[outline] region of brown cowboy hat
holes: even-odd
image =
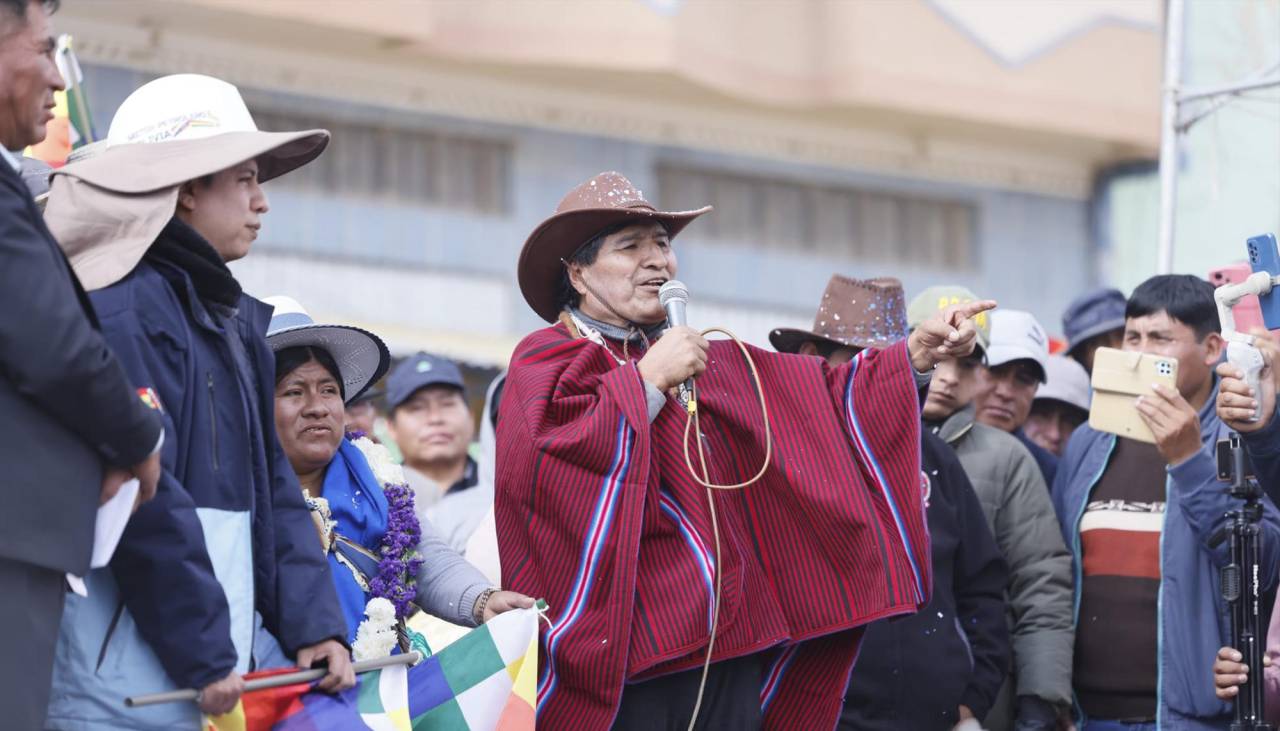
[[[603,172],[574,188],[562,199],[553,215],[537,226],[525,242],[518,263],[518,281],[524,297],[534,311],[547,322],[555,322],[560,312],[557,290],[565,260],[600,233],[618,224],[657,222],[663,224],[671,238],[697,217],[711,210],[710,206],[688,211],[666,212],[657,210],[629,180],[618,172]]]
[[[863,348],[884,348],[906,337],[908,331],[903,284],[895,278],[854,279],[837,274],[831,277],[824,292],[811,331],[789,328],[774,329],[769,336],[770,342],[778,352],[796,353],[804,342],[817,341],[840,347]]]

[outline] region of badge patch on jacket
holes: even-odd
[[[138,388],[137,393],[140,399],[146,406],[163,414],[164,410],[162,406],[159,398],[153,388]]]
[[[920,484],[924,505],[927,509],[929,506],[929,501],[931,494],[931,480],[928,474],[923,469],[920,473]]]

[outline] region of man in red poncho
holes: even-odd
[[[671,239],[704,210],[660,213],[621,174],[604,172],[574,189],[526,241],[517,269],[521,290],[533,310],[553,325],[525,337],[512,357],[498,425],[496,513],[503,575],[510,589],[548,599],[550,627],[544,628],[536,707],[539,722],[556,729],[685,728],[693,715],[714,626],[712,660],[698,717],[698,728],[831,729],[836,722],[864,624],[880,618],[914,612],[928,601],[930,548],[922,507],[917,391],[938,361],[970,353],[975,333],[968,318],[995,305],[988,301],[953,307],[888,349],[864,351],[845,366],[748,347],[768,405],[773,457],[761,479],[742,490],[707,492],[686,463],[683,441],[688,414],[671,392],[688,378],[697,377],[698,408],[709,481],[721,485],[745,482],[759,470],[766,453],[766,429],[752,372],[734,343],[709,343],[689,327],[668,328],[657,290],[677,273]],[[700,473],[695,437],[690,437],[693,464]],[[873,318],[862,327],[886,327]]]

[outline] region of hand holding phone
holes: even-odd
[[[1094,391],[1088,423],[1094,429],[1153,444],[1157,442],[1155,435],[1137,409],[1137,398],[1153,396],[1152,384],[1159,384],[1176,391],[1177,360],[1169,357],[1103,347],[1096,351],[1091,381]]]
[[[1218,366],[1217,371],[1220,379],[1217,407],[1219,416],[1229,427],[1238,432],[1245,433],[1261,429],[1271,421],[1275,413],[1277,388],[1276,373],[1273,366],[1280,353],[1280,348],[1273,335],[1261,330],[1254,330],[1255,350],[1261,358],[1262,363],[1253,382],[1248,381],[1249,374],[1232,359]]]

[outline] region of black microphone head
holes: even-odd
[[[689,294],[687,289],[683,283],[675,279],[666,281],[660,288],[659,293],[659,300],[661,305],[665,308],[669,302],[676,301],[687,303],[689,299]]]

